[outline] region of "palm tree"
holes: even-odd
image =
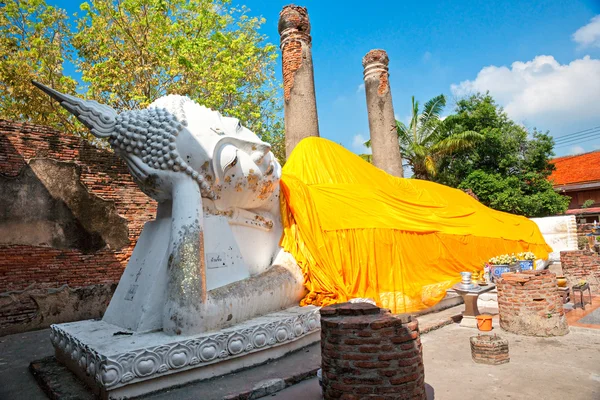
[[[413,170],[413,177],[426,180],[430,180],[438,174],[438,165],[441,158],[454,152],[471,147],[482,135],[473,131],[454,132],[449,124],[445,124],[440,115],[446,104],[446,98],[442,93],[426,102],[422,113],[419,113],[419,103],[412,95],[412,111],[411,120],[408,126],[398,120],[396,123],[401,153],[403,158]],[[365,145],[370,148],[370,141],[366,141]]]

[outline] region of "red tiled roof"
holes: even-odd
[[[550,161],[555,165],[556,169],[549,178],[553,183],[554,186],[585,183],[590,182],[600,181],[600,151],[596,151],[578,155],[561,157]]]
[[[600,214],[600,207],[588,207],[590,208],[573,209],[569,209],[565,211],[565,214],[569,215],[588,214]]]

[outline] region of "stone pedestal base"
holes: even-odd
[[[249,320],[243,323],[219,331],[190,336],[170,336],[160,332],[138,334],[125,331],[118,327],[102,321],[90,320],[51,326],[51,340],[56,352],[56,357],[89,386],[95,394],[105,399],[112,399],[138,396],[166,388],[222,375],[276,358],[320,340],[320,319],[317,307],[295,307]]]

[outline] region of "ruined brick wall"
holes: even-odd
[[[13,199],[0,196],[0,229],[3,233],[0,238],[0,335],[47,326],[51,323],[101,316],[130,256],[144,223],[154,218],[156,203],[140,191],[132,180],[124,163],[111,152],[96,148],[80,138],[41,126],[0,120],[0,186],[14,191]]]
[[[321,308],[321,333],[323,394],[325,399],[342,398],[353,399],[372,398],[389,399],[396,398],[421,400],[426,399],[422,350],[417,320],[407,316],[394,316],[390,312],[366,303],[343,303]]]
[[[568,328],[563,308],[563,302],[558,290],[556,275],[547,270],[536,270],[534,271],[525,271],[521,273],[504,273],[497,283],[499,316],[501,328],[513,333],[531,336],[560,336],[568,333]]]
[[[472,360],[477,363],[493,365],[498,365],[510,362],[508,340],[500,338],[496,335],[479,335],[477,336],[472,336],[470,340],[472,356]]]
[[[574,251],[560,251],[560,257],[563,274],[567,279],[569,287],[577,283],[581,280],[585,280],[590,283],[590,288],[593,294],[598,295],[600,294],[600,256],[596,252],[585,250],[578,250]]]

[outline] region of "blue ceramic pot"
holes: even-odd
[[[528,270],[533,270],[533,260],[520,260],[519,262],[521,270],[523,271]]]
[[[490,265],[491,271],[492,281],[495,282],[500,278],[503,273],[510,272],[510,268],[509,265],[492,265],[491,267]]]

